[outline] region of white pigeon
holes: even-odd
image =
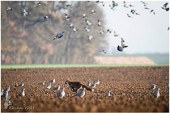
[[[90,86],[92,89],[96,88],[96,83],[94,83]]]
[[[45,81],[44,80],[42,84],[45,85]]]
[[[25,88],[23,88],[21,94],[22,97],[25,96]]]
[[[74,27],[72,22],[71,24],[70,22],[69,27],[72,28]]]
[[[19,96],[24,97],[25,95],[25,87],[24,89],[23,87],[22,92],[21,92],[16,96],[19,97]]]
[[[75,32],[78,30],[74,27],[73,30]]]
[[[156,84],[152,84],[151,87],[151,89],[156,89],[157,85]]]
[[[17,86],[23,87],[24,85],[24,83],[22,83]]]
[[[1,92],[1,96],[5,95],[4,94],[4,89],[2,87]]]
[[[50,81],[53,83],[55,83],[55,79],[54,79]]]
[[[98,79],[99,80],[95,80],[94,83],[98,85],[100,84],[100,80]]]
[[[88,27],[84,27],[84,28],[86,32],[90,32],[90,29]]]
[[[81,98],[85,96],[85,90],[87,89],[84,88],[74,96],[78,96],[81,97]]]
[[[110,97],[111,97],[111,91],[107,92],[106,92],[105,96]]]
[[[9,108],[12,104],[10,100],[10,98],[9,98],[5,101],[4,105],[5,109],[9,109]]]
[[[93,36],[91,34],[89,37],[88,35],[88,40],[92,40]]]
[[[10,91],[10,86],[8,86],[7,91]]]
[[[51,87],[51,82],[50,82],[47,87],[49,90]]]
[[[98,26],[101,26],[101,22],[102,21],[98,20]]]
[[[6,9],[7,13],[8,11],[12,11],[12,8],[11,7],[7,7]]]
[[[83,18],[87,18],[86,14],[84,12],[83,14]]]
[[[92,23],[86,19],[87,20],[85,20],[87,25],[90,26],[92,25]]]
[[[57,93],[57,97],[59,98],[63,98],[65,96],[65,92],[63,87],[61,91]]]
[[[60,90],[60,85],[59,85],[57,86],[52,90]]]
[[[89,87],[92,85],[91,82],[88,82],[87,85]]]
[[[157,88],[155,92],[153,94],[154,97],[158,98],[160,95],[160,88]]]

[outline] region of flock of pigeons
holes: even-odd
[[[127,16],[130,18],[132,18],[132,15],[141,15],[134,9],[134,5],[129,4],[125,1],[123,1],[123,7],[127,8],[131,8],[130,11],[130,13],[127,13]],[[65,13],[65,20],[70,29],[71,29],[75,32],[78,32],[78,30],[71,21],[71,17],[70,16],[68,13]],[[85,25],[84,29],[88,34],[90,31],[90,26],[91,26],[94,24],[88,20],[87,14],[85,12],[82,14],[82,18],[85,20],[86,26]],[[118,45],[117,48],[118,51],[123,51],[125,47],[126,49],[128,46],[124,44],[125,42],[123,38],[121,38],[121,45]],[[155,11],[154,10],[149,8],[147,3],[143,1],[140,2],[143,4],[145,10],[148,10],[150,13],[155,15]],[[60,32],[59,32],[54,36],[53,40],[62,38],[64,35],[64,31]],[[29,15],[31,13],[25,8],[21,10],[21,15],[25,17]],[[114,1],[111,2],[113,3],[109,5],[110,9],[115,10],[116,7],[118,7],[118,3],[117,3]],[[111,33],[113,32],[109,29],[108,29],[105,31],[101,29],[99,32],[102,36],[105,33]],[[102,1],[87,1],[88,3],[91,2],[97,2],[95,3],[100,4],[104,7],[106,7],[106,4]],[[42,22],[44,22],[46,21],[50,18],[48,17],[50,16],[46,15],[42,17],[44,18],[36,21]],[[168,3],[165,3],[161,8],[166,11],[169,11]],[[35,1],[34,7],[38,7],[45,4],[42,3],[37,1],[36,3]],[[70,4],[66,4],[66,6],[62,8],[65,10],[66,10],[73,6]],[[14,9],[8,6],[6,9],[6,12],[9,12],[13,10]],[[90,13],[95,15],[98,12],[93,9],[91,9]],[[97,25],[100,27],[102,26],[102,22],[98,19],[97,21]],[[94,37],[92,35],[88,35],[88,40],[92,40]],[[116,33],[116,31],[114,31],[114,37],[118,37],[120,35]],[[107,52],[107,50],[102,50],[99,52],[103,52],[105,55]],[[169,31],[169,26],[168,29]]]
[[[98,79],[91,82],[88,82],[87,85],[84,85],[79,82],[71,82],[68,84],[68,79],[67,81],[66,79],[66,82],[64,83],[69,85],[70,88],[73,93],[74,91],[74,94],[70,96],[72,97],[76,97],[74,96],[82,98],[86,95],[86,90],[89,91],[94,92],[96,90],[97,92],[96,86],[100,84],[101,81]],[[55,83],[55,79],[52,80],[48,82],[50,83],[46,84],[46,81],[44,81],[41,83],[43,86],[48,85],[45,87],[49,90],[55,90],[57,91],[56,96],[57,98],[61,99],[65,97],[66,96],[65,87],[61,88],[60,84],[59,84],[56,86],[51,87],[53,86],[51,85]],[[10,102],[11,97],[9,96],[10,86],[7,86],[9,87],[5,89],[1,88],[1,99],[5,98],[5,102],[4,105],[5,109],[9,109],[9,108],[12,104],[11,100]],[[153,96],[157,98],[160,97],[160,88],[158,88],[156,84],[152,84],[150,88],[151,89],[155,91],[152,94]],[[21,92],[17,94],[16,95],[17,98],[22,97],[23,97],[27,94],[25,94],[24,82],[23,82],[18,85],[16,85],[16,86],[21,88]],[[112,95],[111,96],[111,91],[109,90],[110,91],[106,91],[104,94],[105,97],[111,97]],[[72,90],[72,88],[77,88],[77,90]],[[76,85],[80,85],[79,87]]]

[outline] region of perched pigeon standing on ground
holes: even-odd
[[[52,82],[50,83],[55,83],[55,79],[54,79],[50,81]]]
[[[23,87],[24,86],[24,82],[22,83],[21,83],[17,86],[19,87]]]
[[[44,80],[42,84],[45,85],[45,81]]]
[[[57,34],[53,39],[53,40],[56,39],[61,39],[59,38],[63,37],[64,32],[58,32]]]
[[[57,85],[53,90],[60,90],[60,85],[58,83],[58,87]]]
[[[153,96],[157,98],[160,97],[160,88],[157,88],[155,92],[154,91]]]
[[[22,97],[25,96],[25,88],[23,88],[21,94]]]
[[[57,93],[57,97],[59,98],[63,98],[65,96],[65,92],[63,87],[61,91]]]
[[[121,38],[121,46],[118,45],[117,48],[118,51],[123,51],[123,49],[129,47],[123,43],[125,42],[123,38]]]
[[[9,109],[9,108],[12,104],[9,97],[7,98],[6,99],[4,105],[5,109]]]
[[[111,97],[111,91],[107,91],[109,92],[106,92],[105,96],[110,97]]]
[[[82,97],[81,98],[85,96],[85,92],[86,88],[84,88],[79,92],[74,96]]]
[[[21,96],[22,97],[26,96],[25,95],[25,88],[23,88],[21,93],[18,94],[17,97]]]
[[[96,14],[96,12],[93,8],[91,11],[91,14]]]
[[[1,88],[1,96],[5,95],[4,94],[4,90],[5,89]]]
[[[90,87],[92,83],[90,81],[89,83],[88,81],[87,86]]]
[[[100,84],[100,80],[98,79],[99,80],[95,80],[94,83],[98,85]]]
[[[51,83],[50,81],[47,87],[49,90],[51,87]]]
[[[156,89],[157,85],[156,84],[152,84],[151,87],[151,89]]]

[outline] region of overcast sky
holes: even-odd
[[[152,2],[145,1],[147,2],[150,9],[154,9],[154,10],[156,14],[155,15],[151,14],[149,10],[144,9],[144,8],[143,4],[139,1],[132,2],[128,1],[127,0],[127,4],[131,4],[135,6],[136,7],[131,8],[127,8],[123,7],[123,1],[116,2],[118,3],[118,7],[116,7],[114,11],[108,7],[109,4],[111,4],[111,1],[106,1],[108,2],[105,2],[107,6],[104,7],[102,7],[104,11],[105,15],[106,24],[106,28],[111,28],[114,32],[114,30],[121,36],[117,37],[113,37],[113,33],[106,36],[110,43],[110,49],[114,52],[118,44],[120,44],[120,37],[123,37],[125,41],[129,47],[123,51],[125,52],[123,53],[131,53],[129,54],[136,53],[169,53],[169,32],[167,29],[169,25],[169,13],[162,9],[161,8],[165,2],[165,1],[159,2],[161,1],[150,1]],[[127,17],[127,13],[130,13],[130,9],[135,9],[137,13],[141,14],[135,16],[135,15],[131,18]],[[117,51],[117,54],[121,53]]]

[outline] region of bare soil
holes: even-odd
[[[62,68],[28,69],[1,69],[1,88],[7,88],[9,84],[11,87],[9,94],[11,97],[11,101],[13,105],[8,109],[5,109],[4,106],[5,98],[1,98],[1,111],[4,112],[6,111],[25,112],[29,111],[34,112],[38,111],[41,112],[82,112],[97,112],[95,111],[104,112],[117,112],[121,111],[125,112],[129,111],[134,112],[140,111],[141,112],[145,111],[146,112],[160,112],[169,111],[169,66],[164,66],[162,67],[121,67],[99,68]],[[87,82],[92,81],[98,79],[102,81],[97,87],[95,91],[93,92],[86,91],[86,95],[82,98],[77,97],[73,97],[74,93],[69,89],[68,85],[64,84],[66,79],[74,81],[78,81],[83,84],[87,84]],[[65,88],[66,96],[62,99],[56,98],[57,91],[53,90],[54,85],[55,86],[59,84]],[[158,84],[157,85],[160,89],[161,96],[158,98],[153,97],[152,94],[154,91],[150,89],[152,83]],[[17,87],[17,84],[21,83],[25,79],[24,85],[26,96],[17,98],[16,95],[21,92],[22,87]],[[53,85],[51,89],[47,89],[47,83],[55,77],[56,81]],[[112,93],[112,97],[104,97],[105,94],[109,89]],[[46,81],[46,85],[41,85],[44,80]]]

